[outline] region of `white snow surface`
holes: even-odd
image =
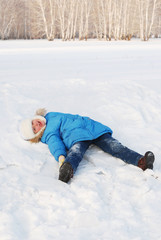
[[[161,234],[161,102],[161,40],[154,39],[144,43],[135,39],[129,42],[125,41],[116,42],[80,41],[63,42],[58,40],[51,42],[44,40],[22,40],[0,41],[0,107],[1,111],[0,124],[1,133],[0,140],[0,240],[121,240],[161,240]],[[128,147],[143,154],[149,149],[155,153],[156,159],[153,170],[143,171],[137,167],[128,164],[103,152],[98,148],[91,146],[83,158],[73,179],[67,184],[58,180],[59,166],[45,144],[31,144],[22,139],[19,132],[19,126],[21,119],[32,117],[38,107],[44,107],[49,111],[57,111],[88,116],[107,125],[113,129],[113,136]]]

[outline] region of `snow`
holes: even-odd
[[[138,40],[113,42],[86,41],[64,42],[57,40],[51,43],[45,40],[15,41],[0,41],[0,105],[1,113],[0,124],[1,128],[0,143],[0,184],[1,188],[0,205],[0,240],[72,240],[136,240],[161,240],[161,159],[160,155],[161,135],[161,40],[155,39],[145,42]],[[19,133],[19,124],[22,119],[32,117],[38,107],[46,107],[48,111],[59,111],[88,116],[105,124],[113,129],[113,136],[125,145],[142,154],[149,150],[155,152],[156,160],[154,166],[154,171],[150,170],[143,171],[135,166],[129,165],[103,152],[98,148],[91,146],[85,155],[72,181],[68,184],[58,181],[58,164],[49,152],[47,145],[41,144],[31,144],[23,140]]]

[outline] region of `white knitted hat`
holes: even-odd
[[[37,115],[36,115],[31,119],[26,119],[21,122],[20,127],[20,131],[21,135],[24,139],[25,140],[30,140],[34,138],[40,134],[40,132],[44,130],[46,126],[46,120],[43,116]],[[45,122],[45,126],[37,133],[35,134],[32,129],[32,122],[34,119],[38,119]]]

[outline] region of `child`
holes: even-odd
[[[59,180],[67,183],[71,179],[84,155],[86,151],[91,144],[94,144],[102,149],[103,151],[108,153],[115,157],[122,159],[125,162],[139,167],[143,170],[149,169],[153,169],[154,158],[154,154],[150,151],[146,152],[144,156],[124,146],[117,140],[112,137],[112,130],[108,127],[87,117],[83,117],[78,115],[67,114],[56,112],[50,112],[46,114],[46,109],[38,109],[35,116],[31,119],[27,119],[21,122],[20,129],[21,134],[24,139],[29,141],[33,143],[36,143],[40,141],[47,144],[51,153],[59,163],[60,167],[59,172]]]

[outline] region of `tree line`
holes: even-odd
[[[152,37],[161,37],[161,0],[0,0],[0,39],[6,40],[7,39],[47,39],[51,41],[55,39],[70,40],[75,40],[76,38],[80,40],[95,38],[101,40],[130,40],[133,36],[145,41]]]

